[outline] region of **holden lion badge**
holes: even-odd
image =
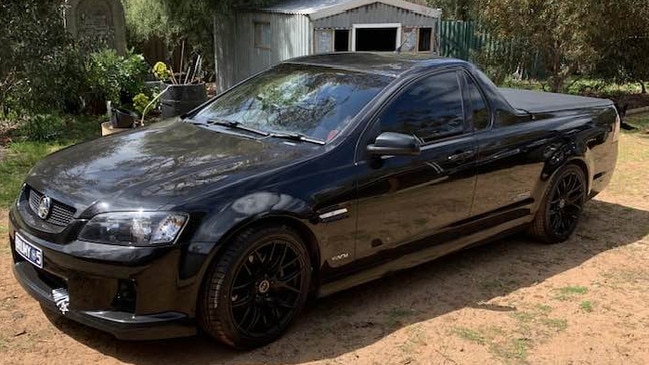
[[[38,216],[42,219],[46,219],[50,213],[51,207],[51,200],[48,196],[44,196],[41,200],[39,204],[37,212]]]

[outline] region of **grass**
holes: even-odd
[[[597,79],[579,78],[580,79],[572,78],[565,81],[566,88],[565,92],[569,94],[609,97],[641,93],[641,86],[637,83],[632,83],[620,84]],[[504,81],[502,86],[507,87],[531,90],[544,91],[549,91],[549,85],[538,80],[520,80],[509,78]]]
[[[13,141],[6,147],[5,156],[0,162],[0,175],[2,179],[0,186],[0,208],[8,208],[16,198],[25,177],[31,168],[40,160],[46,156],[62,148],[98,137],[100,133],[100,122],[97,117],[82,116],[74,118],[65,117],[66,122],[65,131],[55,131],[56,137],[46,141],[31,141],[23,134],[20,127],[8,134]]]
[[[550,306],[545,304],[540,304],[536,306],[536,307],[539,312],[547,314],[551,312],[554,309]]]
[[[481,345],[485,345],[485,336],[481,332],[465,327],[456,327],[453,331],[457,336],[471,342]]]
[[[543,304],[539,304],[524,310],[508,314],[515,322],[514,329],[506,330],[495,326],[491,326],[475,329],[464,327],[455,327],[452,333],[463,339],[478,345],[486,346],[491,353],[501,358],[505,363],[525,361],[529,351],[535,343],[542,343],[554,335],[567,329],[568,323],[566,319],[562,318],[550,317],[553,307]]]
[[[385,318],[384,325],[389,328],[395,328],[399,326],[407,318],[416,314],[414,311],[408,309],[398,308],[393,308],[385,313]]]
[[[589,301],[582,301],[579,306],[582,311],[589,313],[593,311],[593,306],[591,302]]]
[[[408,355],[418,353],[420,348],[427,345],[427,339],[425,331],[421,327],[420,325],[408,327],[405,331],[407,334],[407,340],[402,344],[399,347],[404,355]]]
[[[588,293],[588,288],[581,286],[568,286],[560,288],[555,290],[556,294],[555,299],[559,300],[564,301],[568,300],[576,296],[584,295],[584,294]]]
[[[557,332],[560,332],[566,330],[568,326],[567,320],[566,319],[558,318],[543,318],[541,321],[546,327],[553,330]]]
[[[645,132],[649,131],[649,114],[639,114],[637,115],[627,116],[626,119],[627,122],[638,129],[632,132]]]
[[[583,286],[567,286],[559,289],[559,292],[565,295],[582,295],[588,293],[588,288],[587,288]]]
[[[528,356],[528,351],[532,344],[531,340],[527,338],[516,338],[507,343],[501,345],[493,348],[492,351],[501,357],[508,359],[512,359],[523,360]]]

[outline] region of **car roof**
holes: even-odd
[[[348,70],[385,75],[393,77],[398,77],[414,69],[427,69],[455,65],[469,65],[468,62],[456,59],[436,56],[429,54],[385,53],[347,52],[331,53],[307,56],[295,58],[285,61],[283,63],[306,64]]]

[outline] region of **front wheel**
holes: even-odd
[[[208,273],[199,304],[199,319],[202,329],[215,338],[234,347],[243,349],[261,346],[273,341],[282,335],[302,309],[308,296],[311,277],[311,265],[308,253],[299,235],[292,230],[285,227],[265,227],[247,229],[231,242],[217,261],[213,264]]]
[[[559,171],[552,180],[548,189],[539,207],[534,220],[529,229],[529,233],[536,238],[546,243],[559,243],[568,239],[574,231],[577,225],[582,209],[587,197],[587,187],[586,178],[581,168],[572,164],[566,166]]]

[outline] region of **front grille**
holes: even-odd
[[[50,213],[45,221],[53,225],[64,227],[68,225],[72,221],[75,211],[75,209],[59,202],[55,200],[52,200],[51,209]],[[33,189],[29,188],[29,205],[32,211],[37,215],[38,213],[38,208],[42,198],[43,198],[43,194]]]

